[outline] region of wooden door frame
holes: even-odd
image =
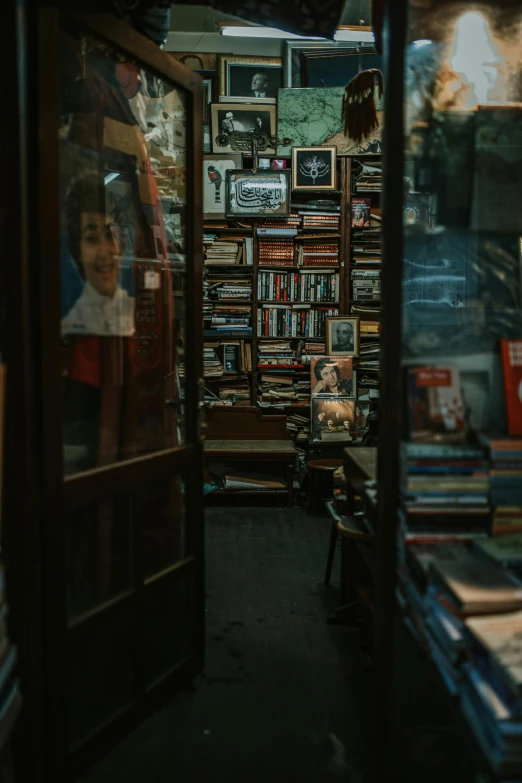
[[[202,81],[199,77],[123,22],[108,14],[65,13],[50,5],[38,12],[38,149],[40,250],[34,273],[39,275],[39,313],[35,319],[39,333],[39,358],[42,459],[42,570],[44,633],[45,715],[42,738],[47,749],[46,772],[50,779],[68,777],[83,768],[147,713],[151,706],[166,693],[166,682],[112,723],[110,731],[83,744],[70,764],[68,748],[66,687],[68,628],[66,609],[65,533],[64,518],[66,511],[82,500],[91,502],[140,482],[175,474],[182,467],[187,474],[186,513],[188,521],[197,519],[194,542],[198,620],[196,632],[201,652],[169,678],[173,685],[187,671],[195,671],[202,665],[202,648],[204,637],[204,559],[202,478],[202,446],[199,440],[197,383],[202,374],[202,151]],[[62,19],[124,52],[144,66],[183,89],[187,98],[188,134],[192,138],[187,157],[187,219],[186,256],[192,272],[188,275],[187,318],[185,325],[186,407],[186,446],[119,463],[63,479],[60,332],[60,163],[58,129],[59,107],[59,34]]]

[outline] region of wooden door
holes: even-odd
[[[46,672],[45,725],[50,779],[72,773],[115,740],[117,734],[145,715],[168,686],[197,672],[202,664],[204,637],[204,597],[202,459],[199,424],[202,360],[202,231],[201,216],[202,80],[112,16],[68,17],[49,7],[40,16],[39,48],[41,373],[44,514],[43,519],[43,586]]]

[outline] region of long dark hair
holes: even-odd
[[[375,85],[378,89],[380,98],[383,94],[383,73],[377,69],[370,69],[361,72],[351,79],[346,87],[343,102],[344,131],[346,136],[358,143],[379,126],[376,109],[374,95]]]

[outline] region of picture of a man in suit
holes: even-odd
[[[254,74],[251,84],[251,89],[253,94],[252,97],[260,98],[273,97],[271,94],[268,94],[269,81],[265,73],[260,71]]]

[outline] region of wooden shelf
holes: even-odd
[[[258,300],[258,304],[290,305],[314,305],[323,306],[327,305],[338,306],[340,302],[336,301],[334,302],[328,301],[303,301],[289,300],[285,301],[279,300]]]

